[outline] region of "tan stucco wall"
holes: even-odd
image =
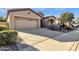
[[[31,11],[29,10],[24,10],[26,11],[22,11],[10,12],[8,17],[8,21],[7,22],[9,23],[9,27],[10,29],[14,29],[15,21],[15,16],[20,16],[25,17],[38,19],[38,27],[40,27],[40,19],[42,18]],[[27,13],[30,12],[30,14]],[[29,23],[28,25],[30,25]]]
[[[57,24],[59,21],[56,19],[52,17],[48,18],[43,19],[43,21],[44,27],[48,27],[49,25],[48,21],[51,19],[55,20],[54,21],[53,25],[54,24]]]
[[[14,16],[11,14],[13,13],[9,13],[8,17],[7,22],[9,25],[9,29],[14,29]]]

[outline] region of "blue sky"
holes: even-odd
[[[79,8],[32,8],[33,10],[37,12],[41,12],[46,16],[55,15],[53,16],[58,16],[65,12],[70,12],[74,13],[75,17],[78,17],[79,15]],[[5,17],[7,14],[7,8],[0,8],[0,17],[3,17],[1,16]]]
[[[40,11],[41,12],[45,14],[45,16],[50,16],[51,15],[58,16],[65,12],[70,12],[74,13],[74,16],[77,17],[79,16],[79,8],[34,8],[36,9],[32,9],[38,12]]]

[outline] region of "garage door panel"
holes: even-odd
[[[32,19],[34,20],[30,19],[30,20],[26,18],[16,18],[15,23],[15,29],[22,29],[33,28],[37,28],[38,22],[37,24],[37,20]]]

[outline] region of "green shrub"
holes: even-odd
[[[0,31],[4,30],[8,30],[9,29],[7,25],[0,25]]]
[[[65,26],[65,29],[69,30],[73,30],[73,27],[69,26]]]
[[[3,30],[5,31],[1,31],[0,34],[0,46],[11,45],[12,44],[16,44],[17,36],[18,35],[16,31],[12,30]]]
[[[59,30],[59,26],[57,25],[51,25],[47,27],[50,29],[53,30]]]

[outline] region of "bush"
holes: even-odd
[[[0,25],[0,31],[4,30],[8,30],[9,29],[7,25]]]
[[[69,30],[73,30],[73,27],[69,26],[65,26],[65,29]]]
[[[0,34],[0,46],[11,45],[12,44],[16,44],[17,36],[17,32],[13,30],[3,30],[5,31],[1,31]]]
[[[59,30],[61,28],[57,25],[52,25],[47,27],[50,29],[53,30]]]

